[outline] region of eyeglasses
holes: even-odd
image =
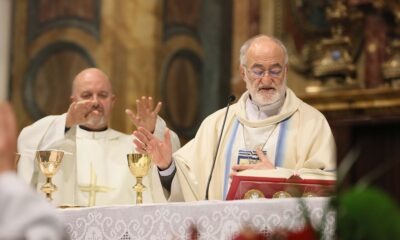
[[[283,71],[283,68],[281,67],[274,67],[270,69],[266,70],[255,69],[251,69],[249,70],[246,65],[243,65],[247,71],[253,79],[259,79],[263,78],[266,74],[270,77],[272,78],[276,78],[280,77]]]

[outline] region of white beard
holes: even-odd
[[[96,117],[88,117],[88,118],[85,124],[86,125],[92,128],[95,127],[101,127],[106,126],[106,120],[104,116],[98,117],[94,116]]]
[[[277,90],[273,95],[268,95],[268,96],[257,93],[256,92],[255,96],[252,96],[252,100],[258,105],[261,107],[269,105],[271,105],[278,102],[282,99],[284,98],[286,90],[283,86],[282,88]]]

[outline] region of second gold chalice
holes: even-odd
[[[57,186],[56,185],[52,183],[52,178],[57,172],[60,167],[61,163],[64,153],[63,151],[51,150],[44,150],[40,151],[36,151],[36,158],[38,162],[41,171],[44,175],[46,178],[46,183],[41,186],[41,191],[45,193],[46,194],[46,198],[50,201],[52,201],[52,193],[57,190]]]
[[[150,170],[151,164],[151,159],[149,155],[148,154],[132,153],[131,154],[127,154],[128,164],[128,166],[131,172],[136,178],[136,184],[133,188],[136,192],[136,204],[141,204],[143,203],[143,199],[142,192],[146,189],[145,185],[143,185],[142,181],[143,177],[147,175],[149,170]]]

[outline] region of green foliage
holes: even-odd
[[[375,239],[400,239],[400,210],[396,202],[392,199],[384,192],[378,189],[370,187],[366,188],[361,186],[357,186],[347,191],[342,193],[334,200],[337,211],[337,229],[339,239],[345,240],[349,239],[353,240],[364,239],[362,240]]]

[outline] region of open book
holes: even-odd
[[[275,169],[270,169],[266,170],[262,169],[251,169],[242,171],[237,173],[238,176],[247,176],[267,178],[284,178],[288,179],[294,176],[298,177],[302,179],[325,180],[329,180],[336,181],[336,172],[331,172],[325,171],[318,169],[314,169],[302,168],[297,170],[284,168],[277,168]]]
[[[304,168],[297,170],[281,168],[266,170],[259,170],[251,169],[242,171],[233,177],[227,196],[226,200],[254,198],[269,198],[292,197],[328,196],[333,195],[336,178],[336,172],[329,172],[318,169],[308,169]]]

